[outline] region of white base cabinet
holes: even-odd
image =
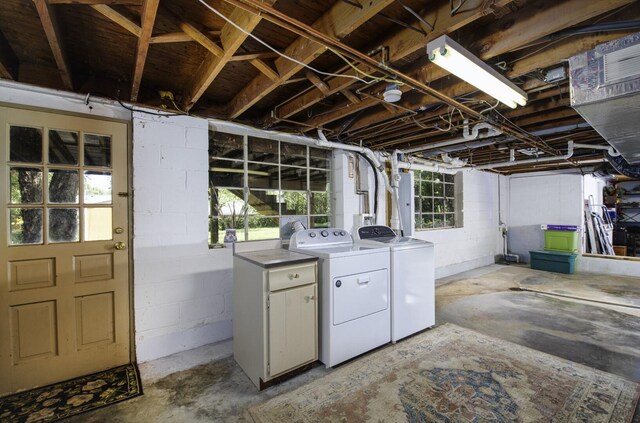
[[[235,360],[256,386],[261,389],[266,382],[317,360],[318,356],[317,282],[317,262],[309,262],[292,265],[271,266],[267,268],[246,259],[237,254],[234,258],[233,318],[233,347]]]

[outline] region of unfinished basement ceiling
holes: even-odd
[[[640,31],[640,2],[629,0],[481,0],[342,0],[338,1],[280,0],[3,0],[0,4],[0,77],[30,84],[113,98],[137,104],[184,111],[194,115],[232,120],[258,127],[317,136],[316,129],[321,127],[329,140],[364,145],[373,149],[389,151],[435,145],[456,138],[461,142],[428,152],[431,159],[440,160],[443,152],[474,165],[509,161],[512,149],[516,160],[565,155],[568,141],[605,146],[606,142],[570,105],[567,59],[601,44]],[[509,109],[433,64],[426,57],[426,43],[445,33],[518,85],[530,96],[527,106]],[[570,160],[561,159],[493,169],[502,173],[582,167],[588,170],[603,165],[603,150],[579,149]],[[502,128],[506,134],[489,139],[469,141],[462,139],[465,121],[471,126],[484,120]],[[380,78],[404,81],[402,100],[392,104],[381,99],[388,82]],[[258,39],[252,39],[209,8],[219,12]],[[299,64],[279,56],[261,42],[296,59]],[[364,73],[357,75],[367,83],[348,77],[356,74],[354,67]],[[171,92],[173,102],[159,92]]]

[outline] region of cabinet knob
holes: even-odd
[[[315,299],[315,295],[311,295],[309,296],[305,296],[305,301],[309,302],[310,301]]]
[[[291,279],[295,279],[299,278],[299,274],[295,273],[296,274],[289,274],[289,278]]]

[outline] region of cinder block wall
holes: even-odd
[[[230,249],[209,249],[207,240],[208,204],[208,123],[204,120],[184,116],[167,118],[140,113],[133,113],[133,182],[134,304],[136,349],[138,361],[142,362],[231,337],[232,333],[231,316],[232,269]]]

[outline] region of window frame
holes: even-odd
[[[326,218],[329,226],[333,220],[333,211],[331,206],[330,195],[332,187],[332,157],[330,153],[327,154],[327,164],[325,168],[311,166],[313,157],[311,151],[314,149],[330,151],[330,149],[314,146],[301,142],[296,142],[286,137],[257,130],[251,131],[236,131],[229,127],[220,128],[210,125],[208,132],[210,138],[213,132],[242,138],[242,160],[213,156],[208,149],[208,164],[213,160],[220,160],[238,163],[242,162],[242,187],[214,186],[211,182],[211,166],[208,170],[209,180],[208,242],[211,249],[222,245],[222,239],[214,242],[214,231],[220,231],[216,220],[221,219],[213,214],[214,209],[211,189],[243,189],[243,202],[242,214],[239,218],[243,220],[242,227],[235,228],[237,232],[242,231],[237,242],[261,241],[266,239],[250,239],[250,221],[252,217],[277,218],[280,226],[283,218],[298,216],[305,216],[310,227],[314,227],[313,218]],[[262,139],[277,142],[277,163],[263,162],[267,165],[277,167],[277,187],[269,188],[250,186],[250,165],[263,163],[255,160],[249,160],[249,147],[252,139]],[[262,215],[258,213],[250,213],[250,195],[251,191],[275,191],[278,197],[278,212],[273,215]],[[306,213],[298,215],[283,214],[284,201],[283,194],[289,192],[301,192],[306,196]],[[287,189],[283,186],[282,175],[283,169],[303,169],[306,174],[306,190],[297,190]],[[305,166],[282,163],[282,149],[283,143],[298,145],[304,148],[305,154]],[[315,193],[326,193],[327,214],[312,213],[312,198]],[[326,172],[327,190],[323,191],[312,190],[312,171]],[[268,239],[280,239],[280,232],[277,237]]]
[[[454,229],[463,227],[462,202],[462,176],[461,172],[452,175],[444,172],[426,171],[415,169],[413,173],[412,196],[412,215],[413,227],[415,231],[430,231]],[[431,184],[432,190],[430,196],[426,191],[423,195],[423,184]],[[431,199],[431,211],[422,210],[423,203]],[[441,195],[436,195],[436,192],[434,183],[442,183],[442,191]],[[430,215],[431,219],[431,227],[425,225],[424,215]],[[441,226],[436,226],[436,216],[443,215]],[[441,200],[443,207],[441,212],[436,210],[437,200]],[[451,186],[453,191],[453,196],[447,195],[447,186]],[[448,211],[447,204],[453,204],[453,211]],[[453,218],[453,224],[448,223],[448,218]],[[437,180],[437,175],[441,176],[441,182]],[[431,174],[432,178],[426,178],[427,174]]]

